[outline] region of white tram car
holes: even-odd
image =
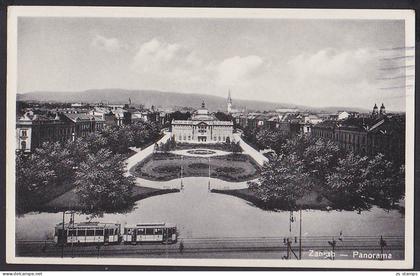
[[[86,222],[79,223],[68,223],[64,224],[64,228],[62,223],[57,224],[55,228],[54,239],[55,244],[94,244],[103,243],[101,244],[119,243],[121,234],[121,225],[114,223]]]
[[[175,224],[165,223],[143,223],[141,224],[137,224],[132,226],[128,226],[128,225],[124,227],[123,239],[124,243],[130,243],[135,244],[145,242],[177,243],[177,230]]]

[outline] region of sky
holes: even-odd
[[[60,92],[107,88],[138,89],[148,89],[186,93],[208,94],[225,97],[230,89],[233,98],[268,101],[320,107],[331,106],[342,106],[368,108],[383,102],[389,110],[404,110],[405,94],[403,71],[393,68],[410,64],[410,59],[393,59],[408,54],[401,47],[405,47],[404,22],[393,20],[264,19],[182,18],[54,18],[20,17],[18,23],[18,93],[37,91],[49,91]]]

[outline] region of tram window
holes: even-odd
[[[77,236],[86,236],[86,230],[84,229],[78,229],[77,232]]]
[[[124,228],[124,233],[126,236],[127,232],[127,228]],[[108,230],[107,232],[108,229],[106,229],[105,232],[105,234],[108,234]]]
[[[163,233],[163,229],[161,228],[157,228],[159,229],[154,229],[154,234],[157,235],[161,235]]]
[[[138,229],[137,230],[137,234],[141,235],[145,235],[145,229],[144,228],[140,228]]]
[[[146,231],[146,235],[153,235],[154,231],[154,229],[152,228],[147,228],[145,229]]]
[[[71,236],[76,236],[76,230],[69,230],[68,235]]]
[[[129,229],[125,229],[128,231],[125,233],[131,235],[132,234],[134,229],[130,228],[127,228]]]
[[[58,236],[62,236],[63,230],[61,229],[57,229],[56,232],[57,237]]]
[[[94,236],[94,230],[87,230],[86,232],[86,236]]]
[[[100,229],[97,229],[95,232],[95,236],[103,236],[104,234],[104,230]]]

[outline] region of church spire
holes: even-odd
[[[228,91],[227,107],[227,112],[230,114],[232,111],[232,101],[230,89]]]
[[[231,92],[229,88],[228,93],[228,97],[227,102],[231,104],[232,104]]]

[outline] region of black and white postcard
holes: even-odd
[[[8,20],[7,124],[7,262],[23,264],[74,264],[267,267],[408,268],[413,267],[414,135],[414,71],[415,51],[414,12],[409,10],[237,9],[209,8],[34,7],[11,6]]]

